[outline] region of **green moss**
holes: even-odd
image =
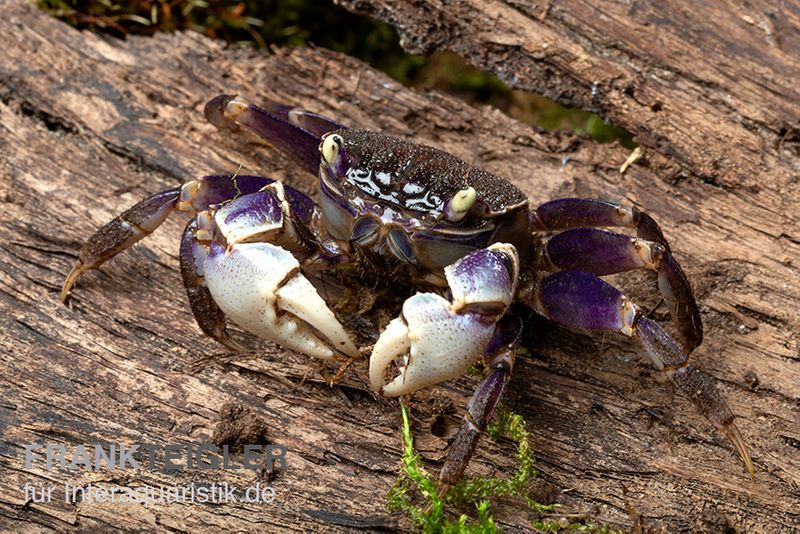
[[[500,532],[491,513],[492,500],[502,496],[510,496],[522,500],[540,519],[534,520],[530,525],[533,530],[541,532],[588,532],[596,534],[621,534],[621,531],[587,521],[570,523],[542,519],[543,514],[554,511],[559,505],[542,505],[530,497],[528,488],[530,482],[536,475],[533,454],[529,444],[529,435],[523,417],[500,407],[496,414],[496,421],[487,428],[486,433],[491,439],[509,438],[515,443],[518,468],[510,478],[475,478],[471,480],[463,480],[449,490],[443,498],[437,492],[437,480],[422,468],[419,455],[414,452],[413,441],[406,406],[401,402],[404,450],[402,458],[403,468],[401,474],[389,493],[387,507],[390,512],[399,511],[408,514],[422,533],[491,533]],[[467,510],[472,512],[473,518],[464,512],[456,510]]]
[[[502,496],[512,496],[523,500],[532,511],[539,513],[553,510],[557,505],[542,505],[529,496],[528,484],[536,475],[533,456],[528,439],[529,435],[521,415],[498,409],[497,420],[486,432],[493,438],[508,436],[516,445],[516,458],[519,465],[516,472],[510,478],[488,478],[478,477],[471,480],[463,480],[450,489],[443,498],[437,492],[437,481],[422,468],[419,456],[414,452],[413,443],[406,407],[401,403],[404,442],[403,471],[388,495],[388,510],[406,512],[423,533],[444,533],[455,532],[464,533],[479,532],[484,533],[499,532],[491,513],[492,500]],[[465,513],[460,513],[454,521],[455,509],[471,510],[476,519],[471,518]],[[418,507],[412,500],[422,497],[422,502]]]
[[[389,492],[387,506],[389,512],[400,511],[407,513],[423,533],[492,533],[498,531],[490,512],[490,503],[486,500],[474,502],[475,512],[478,518],[477,524],[465,514],[461,514],[454,522],[444,515],[446,500],[437,494],[437,482],[421,467],[419,455],[414,452],[413,443],[406,406],[401,401],[401,409],[403,420],[403,428],[404,450],[402,458],[403,466],[403,473]],[[423,501],[422,507],[415,506],[412,502],[412,491],[421,494]]]
[[[519,415],[506,410],[501,405],[496,412],[496,421],[488,426],[486,430],[487,435],[493,439],[498,439],[503,436],[510,438],[515,444],[516,448],[517,471],[509,478],[489,478],[477,477],[470,480],[462,480],[447,494],[450,499],[457,502],[474,502],[500,496],[514,496],[525,500],[531,509],[539,512],[552,511],[557,505],[543,505],[528,496],[528,484],[537,475],[533,466],[535,461],[529,442],[529,435],[523,418]]]

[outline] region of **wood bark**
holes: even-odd
[[[513,180],[535,203],[572,194],[633,202],[652,213],[661,224],[697,293],[706,329],[706,342],[692,355],[695,362],[719,380],[753,452],[757,478],[749,481],[728,443],[653,368],[630,339],[572,332],[532,316],[505,404],[526,418],[540,473],[532,497],[563,505],[554,516],[635,530],[785,532],[800,525],[800,317],[798,313],[800,250],[797,108],[796,4],[781,3],[782,18],[730,8],[716,36],[740,42],[723,56],[698,53],[698,45],[717,39],[701,31],[711,24],[711,5],[698,26],[677,1],[650,26],[675,39],[645,46],[640,17],[656,15],[640,4],[614,4],[599,14],[592,3],[549,3],[532,10],[513,3],[349,2],[354,7],[397,23],[415,49],[452,48],[491,70],[513,72],[522,87],[545,89],[566,101],[595,108],[635,133],[648,155],[622,175],[617,170],[630,151],[568,134],[540,132],[489,108],[476,108],[441,93],[416,94],[353,58],[318,49],[241,51],[189,33],[118,41],[72,29],[18,0],[0,3],[0,204],[0,375],[4,392],[0,410],[0,528],[6,530],[127,528],[187,531],[412,529],[408,518],[385,514],[386,494],[396,479],[401,449],[397,404],[369,394],[365,363],[356,363],[336,387],[328,387],[308,359],[238,333],[250,352],[229,353],[201,334],[188,311],[177,266],[178,237],[184,221],[176,216],[141,244],[81,279],[69,308],[58,301],[61,283],[90,232],[146,195],[204,174],[241,170],[281,178],[311,193],[315,182],[269,148],[219,132],[201,118],[204,101],[223,91],[298,105],[352,124],[434,144]],[[168,474],[150,469],[66,472],[24,465],[24,444],[201,443],[237,430],[240,437],[265,439],[288,447],[287,468],[270,480],[247,470]],[[111,488],[226,482],[241,488],[261,481],[277,489],[275,504],[111,504],[84,502],[27,503],[23,484],[96,484]],[[478,378],[466,377],[414,397],[415,444],[432,471],[437,472],[448,446],[438,423],[459,417]],[[512,443],[483,439],[466,475],[511,474],[515,468]],[[493,508],[498,525],[510,532],[531,530],[532,513],[515,500],[503,500]],[[631,274],[617,280],[635,300],[653,307],[659,302],[650,277]],[[252,425],[231,417],[247,410]],[[609,28],[640,22],[627,33]]]

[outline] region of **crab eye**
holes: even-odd
[[[446,218],[452,222],[458,222],[463,219],[476,202],[477,196],[476,190],[472,187],[467,187],[467,188],[459,191],[453,196],[447,204],[445,211]]]
[[[337,134],[332,134],[323,139],[320,150],[324,160],[330,165],[334,165],[336,161],[340,148],[343,143],[343,138]]]

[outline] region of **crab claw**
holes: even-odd
[[[495,331],[495,323],[505,312],[513,297],[518,273],[518,257],[513,245],[495,244],[488,248],[475,251],[446,268],[445,273],[452,295],[452,301],[431,293],[418,293],[405,301],[401,315],[390,323],[378,339],[370,359],[370,379],[372,389],[390,397],[408,394],[423,388],[461,375],[479,359]],[[396,362],[398,374],[387,383],[386,378]]]
[[[339,352],[351,357],[358,357],[358,351],[346,332],[314,287],[300,271],[299,262],[291,253],[280,247],[269,243],[237,243],[226,248],[212,241],[205,267],[205,282],[214,300],[225,315],[250,332],[288,348],[321,359],[330,360]]]

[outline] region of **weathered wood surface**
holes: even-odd
[[[626,527],[678,530],[786,531],[800,524],[800,390],[799,186],[788,177],[800,165],[795,132],[747,152],[732,137],[720,147],[699,136],[705,159],[685,147],[694,145],[659,133],[657,145],[684,174],[664,174],[666,157],[653,154],[621,176],[617,171],[628,151],[565,135],[540,133],[489,109],[475,109],[442,94],[416,95],[355,60],[320,50],[276,51],[273,55],[232,50],[191,34],[119,42],[76,31],[17,1],[0,4],[0,187],[0,371],[4,394],[0,409],[0,526],[4,529],[131,528],[189,530],[299,529],[410,528],[406,519],[385,515],[384,503],[399,464],[400,444],[396,404],[371,397],[365,382],[365,365],[355,365],[336,388],[328,388],[314,371],[308,374],[308,360],[252,339],[250,355],[228,354],[200,334],[188,311],[177,268],[177,241],[183,221],[170,221],[147,241],[81,280],[69,310],[57,300],[61,282],[89,232],[146,194],[205,173],[242,169],[284,178],[311,192],[314,182],[270,150],[226,138],[202,120],[202,104],[218,92],[240,92],[252,99],[271,98],[337,116],[343,121],[433,143],[512,179],[535,201],[576,194],[631,201],[651,211],[663,225],[699,296],[707,335],[693,360],[719,379],[753,451],[758,476],[750,482],[730,447],[624,338],[580,335],[534,319],[525,339],[530,356],[520,358],[506,404],[526,417],[542,478],[535,497],[562,502],[560,513]],[[272,482],[279,495],[274,505],[126,505],[23,502],[22,484],[99,482],[114,488],[223,480],[242,488],[261,480],[249,472],[169,475],[151,470],[61,473],[22,465],[23,443],[198,443],[210,440],[226,403],[245,405],[266,422],[269,439],[288,447],[288,468]],[[430,432],[430,420],[441,413],[458,416],[476,380],[466,377],[416,401],[418,449],[436,470],[448,443]],[[797,96],[755,87],[732,106],[701,104],[695,132],[722,132],[732,120],[733,107],[764,115],[797,113]],[[482,441],[468,473],[511,473],[514,468],[511,444]],[[494,516],[509,531],[530,529],[530,515],[515,502],[502,502]],[[621,280],[634,298],[648,305],[657,303],[649,278],[628,275]],[[681,101],[665,95],[658,121],[642,115],[641,124],[682,124]],[[764,171],[740,181],[726,169],[748,169],[761,161]],[[727,163],[710,175],[703,161],[712,161],[724,149]],[[717,87],[696,70],[698,87]],[[551,6],[545,22],[560,14],[561,3]],[[633,114],[621,123],[639,134]],[[452,42],[470,37],[449,31]],[[747,130],[766,136],[766,125]]]
[[[635,134],[638,142],[658,154],[650,167],[679,179],[688,174],[707,183],[735,189],[796,189],[799,170],[796,154],[800,134],[800,86],[800,5],[795,1],[750,2],[745,0],[727,2],[672,0],[662,2],[591,0],[469,0],[457,3],[444,0],[336,0],[348,8],[364,12],[395,25],[401,31],[403,45],[411,51],[422,52],[444,49],[455,51],[479,67],[493,72],[514,87],[544,94],[562,103],[601,113],[603,117]],[[798,217],[800,208],[787,202],[778,206]],[[796,225],[786,236],[798,240]]]

